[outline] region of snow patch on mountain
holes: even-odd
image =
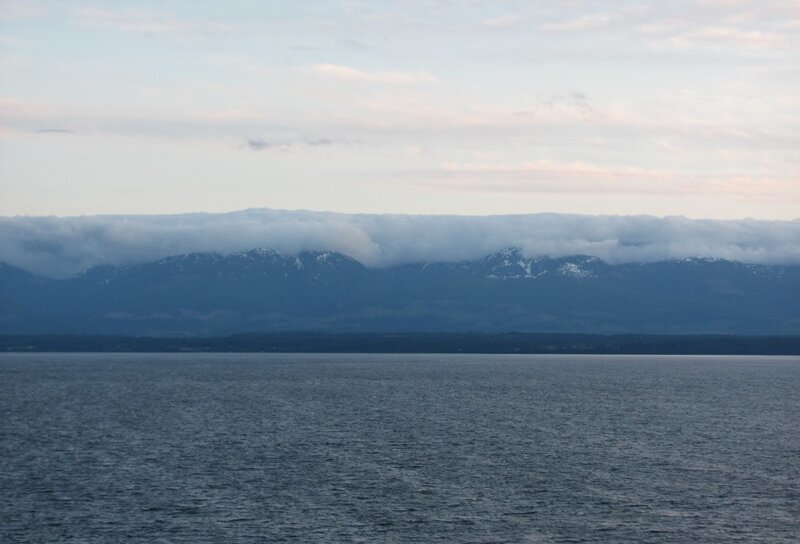
[[[581,267],[579,264],[569,262],[565,263],[558,267],[557,271],[560,275],[578,279],[586,278],[594,276],[594,273]]]

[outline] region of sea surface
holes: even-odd
[[[0,542],[113,542],[420,543],[797,543],[800,538],[800,358],[751,357],[167,354],[0,354]]]

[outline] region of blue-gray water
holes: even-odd
[[[549,356],[269,355],[46,355],[0,355],[0,542],[201,542],[396,543],[703,542],[797,542],[800,534],[800,360],[793,358]]]

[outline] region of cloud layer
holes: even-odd
[[[368,266],[380,267],[412,262],[468,260],[478,258],[508,246],[520,247],[527,256],[563,256],[581,254],[596,256],[611,263],[646,262],[692,257],[709,257],[763,264],[800,264],[800,221],[722,220],[694,220],[683,217],[621,216],[594,216],[555,214],[488,216],[433,216],[349,214],[258,209],[219,214],[133,215],[65,217],[0,217],[0,261],[43,275],[61,277],[76,275],[95,265],[120,265],[146,262],[172,255],[200,252],[232,253],[265,246],[290,254],[305,250],[335,250],[351,256]]]

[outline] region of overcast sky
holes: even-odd
[[[800,216],[800,0],[698,0],[590,2],[561,0],[227,1],[0,1],[0,215],[215,212],[257,207],[384,213],[504,214],[530,212],[677,215],[699,218],[795,219]]]

